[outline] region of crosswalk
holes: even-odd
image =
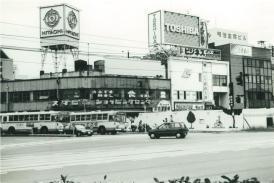
[[[167,144],[168,140],[144,140],[143,146],[126,145],[113,145],[113,147],[107,147],[95,148],[91,147],[86,149],[72,149],[61,151],[52,152],[48,151],[33,155],[32,154],[8,155],[2,154],[1,159],[1,163],[0,174],[5,174],[12,172],[30,170],[42,170],[59,168],[78,165],[89,165],[104,164],[122,161],[134,161],[147,160],[155,158],[163,158],[183,156],[192,154],[215,153],[225,151],[237,151],[255,148],[274,148],[274,138],[265,138],[259,137],[261,138],[252,138],[252,142],[248,138],[244,138],[241,140],[232,140],[228,138],[224,139],[218,139],[214,141],[200,141],[202,142],[195,141],[191,138],[182,140],[172,139],[169,141],[172,142]],[[56,140],[52,142],[45,142],[47,143],[61,145],[72,141],[76,142],[94,141],[98,141],[115,140],[123,141],[124,138],[136,138],[140,140],[147,138],[142,135],[138,136],[132,136],[128,137],[118,136],[113,137],[111,136],[99,136],[92,138],[79,138]],[[46,144],[43,142],[36,142],[34,143],[27,143],[6,145],[0,148],[3,150],[12,149],[17,150],[21,148],[38,147]],[[268,136],[273,137],[273,135]]]

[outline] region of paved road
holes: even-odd
[[[106,173],[110,182],[153,182],[152,178],[157,177],[162,180],[187,175],[192,178],[197,177],[210,177],[216,181],[222,174],[233,175],[237,173],[243,178],[257,176],[262,182],[271,182],[274,178],[274,133],[268,132],[250,133],[221,133],[217,134],[209,133],[192,133],[188,135],[186,139],[177,139],[171,138],[152,140],[146,135],[139,134],[125,135],[105,136],[57,138],[35,137],[3,137],[1,148],[1,167],[0,172],[2,183],[14,183],[48,182],[59,179],[60,174],[69,175],[70,179],[82,182],[92,182],[102,180]]]

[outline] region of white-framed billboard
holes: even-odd
[[[207,36],[208,35],[206,21],[201,21],[199,17],[190,15],[161,10],[155,12],[148,15],[148,37],[149,47],[153,46],[157,44],[162,44],[170,45],[183,46],[200,47],[207,48],[208,39]]]
[[[48,6],[44,7],[40,7],[40,39],[45,38],[63,36],[68,36],[75,39],[79,40],[80,38],[80,21],[79,10],[70,6],[65,4],[61,4],[61,5]]]

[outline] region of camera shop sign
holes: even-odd
[[[79,19],[79,10],[76,9],[64,4],[60,5],[45,7],[40,7],[40,37],[43,38],[57,36],[66,35],[76,39],[80,39],[79,32],[80,34]]]
[[[179,55],[185,57],[197,58],[208,59],[221,60],[221,52],[220,50],[212,49],[197,48],[189,47],[180,47],[180,51]]]

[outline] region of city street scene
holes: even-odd
[[[0,183],[214,183],[274,183],[274,18],[274,3],[270,0],[231,1],[203,0],[141,0],[137,1],[117,0],[0,0],[0,128],[1,132],[0,161]]]

